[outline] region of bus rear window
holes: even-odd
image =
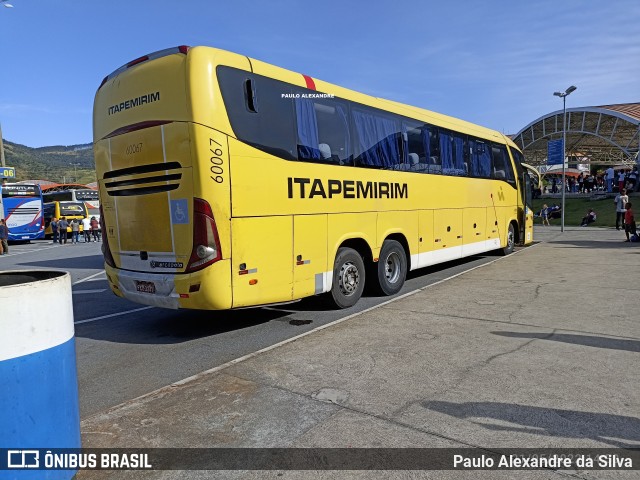
[[[85,210],[83,204],[79,203],[69,203],[65,204],[60,204],[60,216],[80,216],[85,217]]]

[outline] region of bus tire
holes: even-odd
[[[378,262],[376,263],[377,275],[377,289],[379,293],[389,296],[398,293],[404,284],[407,272],[407,260],[404,248],[400,243],[394,240],[387,240],[384,243],[380,253]]]
[[[333,278],[330,296],[333,304],[341,309],[350,307],[356,304],[362,295],[365,282],[365,269],[363,260],[359,253],[353,249],[341,246],[338,250],[334,263]]]
[[[509,225],[507,233],[507,242],[506,246],[502,249],[504,255],[508,255],[512,253],[513,253],[515,245],[515,229],[513,223],[509,223]]]

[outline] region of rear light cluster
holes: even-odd
[[[110,267],[115,268],[115,264],[109,245],[108,241],[108,237],[105,222],[105,217],[103,211],[102,204],[100,207],[100,223],[102,243],[101,249],[104,257],[105,261]]]
[[[221,259],[222,255],[216,226],[211,207],[204,199],[194,198],[193,233],[193,246],[191,255],[186,270],[187,273],[198,271],[215,262]]]

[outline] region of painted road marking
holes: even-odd
[[[80,324],[92,322],[104,319],[128,314],[146,310],[153,308],[153,306],[148,306],[139,308],[115,313],[78,321],[74,322],[74,324]]]
[[[101,271],[79,280],[72,284],[73,286],[77,285],[86,281],[88,281],[106,272],[103,270],[101,270]]]

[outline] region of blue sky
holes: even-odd
[[[451,0],[293,1],[135,0],[10,0],[14,8],[0,8],[0,121],[4,139],[34,147],[92,142],[92,101],[101,79],[124,63],[147,53],[178,45],[208,45],[237,52],[355,90],[448,114],[508,133],[514,133],[542,115],[562,108],[562,101],[551,94],[573,84],[579,88],[567,100],[567,108],[640,101],[640,3],[636,0],[473,1]]]

